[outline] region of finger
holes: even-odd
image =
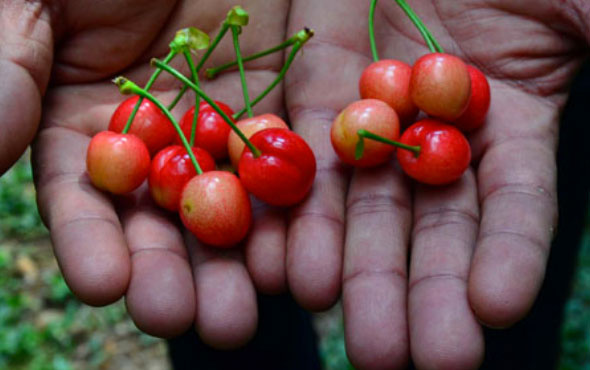
[[[473,173],[469,171],[457,183],[444,187],[418,186],[415,194],[414,213],[414,223],[408,299],[408,312],[412,358],[419,369],[472,369],[477,368],[483,359],[484,345],[481,327],[469,305],[467,293],[467,281],[472,253],[477,233],[479,220],[476,185]]]
[[[352,178],[347,203],[347,220],[343,282],[343,306],[347,354],[354,365],[364,369],[379,368],[402,368],[408,361],[409,345],[406,315],[407,262],[407,248],[411,223],[411,195],[400,171],[390,164],[368,170],[357,170]]]
[[[33,149],[35,175],[39,208],[42,217],[50,231],[55,254],[65,279],[73,293],[82,301],[91,305],[103,305],[111,303],[119,299],[127,289],[130,275],[130,261],[126,243],[117,215],[108,196],[93,187],[86,173],[85,156],[89,138],[72,130],[57,127],[44,130],[39,134]]]
[[[48,81],[53,55],[53,42],[51,26],[51,16],[49,6],[43,2],[31,3],[8,1],[2,8],[2,13],[0,17],[0,32],[3,36],[3,46],[0,50],[0,87],[0,115],[2,119],[2,133],[0,137],[0,175],[4,173],[22,154],[33,139],[39,123],[41,112],[41,99]]]
[[[193,324],[195,312],[195,292],[191,269],[181,233],[177,226],[171,221],[172,215],[156,210],[149,198],[149,194],[144,187],[134,200],[128,199],[122,211],[122,222],[131,255],[131,278],[126,296],[126,305],[131,317],[139,329],[151,335],[167,338],[182,334]]]
[[[253,201],[254,210],[253,224],[245,244],[245,258],[248,269],[257,291],[267,294],[277,294],[283,292],[286,288],[286,273],[285,269],[286,249],[286,215],[283,210],[266,206],[259,202]]]
[[[189,250],[193,271],[197,304],[195,324],[197,331],[204,342],[216,348],[223,349],[236,348],[246,343],[254,334],[257,326],[258,316],[255,289],[242,260],[241,251],[237,249],[219,249],[199,244],[192,235],[187,235]]]
[[[520,319],[530,310],[542,283],[551,240],[556,220],[556,175],[555,154],[551,147],[536,139],[519,138],[501,142],[489,148],[481,161],[479,172],[482,213],[481,225],[469,281],[469,295],[471,304],[479,319],[488,325],[496,327],[508,326]]]

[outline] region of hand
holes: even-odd
[[[191,236],[183,233],[177,218],[155,207],[145,186],[127,197],[114,197],[97,190],[90,184],[85,167],[86,149],[92,135],[107,128],[110,116],[124,98],[110,80],[119,73],[143,85],[154,70],[148,64],[152,56],[162,57],[168,53],[168,44],[178,29],[189,26],[197,26],[214,37],[231,5],[214,1],[140,1],[120,0],[96,7],[92,1],[66,2],[60,9],[49,9],[39,2],[36,10],[25,13],[29,18],[24,35],[33,30],[38,37],[38,50],[29,55],[42,60],[27,60],[47,76],[52,62],[51,21],[54,26],[57,46],[53,55],[52,81],[45,95],[42,124],[33,148],[36,180],[40,212],[49,229],[59,265],[70,288],[83,301],[92,305],[105,305],[125,296],[128,311],[138,327],[149,334],[168,337],[182,333],[194,323],[204,341],[219,348],[241,345],[254,334],[257,320],[255,286],[245,266],[243,253],[238,250],[222,252],[199,245]],[[269,217],[274,211],[258,206],[258,217],[247,252],[250,273],[262,291],[279,291],[285,288],[284,243],[275,249],[273,227],[284,228],[282,222]],[[287,1],[250,1],[243,5],[251,14],[251,26],[244,28],[241,43],[245,55],[279,43],[286,38]],[[212,82],[204,82],[204,88],[212,97],[224,101],[236,110],[243,106],[238,72],[224,74]],[[283,63],[281,54],[248,64],[248,79],[254,97],[275,78]],[[164,72],[152,90],[162,101],[171,102],[181,85]],[[230,36],[219,47],[208,64],[217,65],[235,59]],[[258,113],[283,111],[280,87],[255,109]],[[174,111],[179,118],[195,101],[188,93]],[[40,96],[41,87],[19,86],[20,90]],[[181,69],[185,64],[181,57],[172,64]]]
[[[458,183],[445,187],[410,185],[394,163],[373,170],[355,170],[349,174],[335,157],[329,141],[329,127],[338,112],[359,97],[357,87],[362,70],[371,62],[367,26],[369,1],[298,1],[292,6],[290,27],[297,28],[301,19],[316,28],[316,36],[286,81],[287,104],[294,126],[312,143],[320,164],[315,189],[310,199],[300,208],[289,229],[289,282],[294,295],[307,307],[323,306],[338,288],[332,279],[339,273],[343,253],[343,303],[347,352],[352,363],[360,368],[402,368],[411,357],[418,368],[476,368],[483,358],[484,346],[481,323],[493,327],[508,327],[527,314],[541,285],[556,218],[556,169],[555,160],[559,113],[567,96],[567,86],[584,56],[584,27],[576,22],[574,4],[554,1],[444,2],[414,1],[410,3],[446,50],[475,65],[490,78],[493,102],[484,128],[470,136],[474,157],[473,166]],[[381,58],[395,58],[411,64],[421,55],[428,52],[420,35],[393,1],[380,1],[376,14],[377,42]]]

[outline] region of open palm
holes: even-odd
[[[363,69],[371,62],[367,29],[368,1],[298,1],[293,6],[291,20],[303,20],[317,29],[317,37],[309,43],[305,54],[287,79],[286,94],[289,113],[296,128],[312,141],[320,164],[315,190],[291,226],[288,253],[289,283],[295,295],[306,307],[317,307],[327,302],[338,288],[331,279],[339,273],[342,259],[342,286],[347,352],[353,363],[361,368],[388,368],[404,366],[410,355],[419,368],[474,368],[482,360],[484,345],[480,322],[493,327],[507,327],[523,317],[531,307],[542,282],[557,213],[555,155],[558,130],[558,116],[567,94],[568,83],[585,55],[583,27],[576,28],[574,11],[558,1],[410,1],[445,50],[480,68],[489,77],[493,99],[485,127],[469,136],[474,156],[473,166],[458,183],[441,188],[411,184],[393,162],[378,169],[352,171],[340,165],[329,143],[329,126],[338,112],[358,97],[358,80]],[[410,64],[428,51],[420,35],[393,1],[380,1],[376,14],[377,44],[382,58],[400,59]]]
[[[110,116],[118,104],[124,99],[110,81],[115,76],[121,74],[143,85],[154,70],[148,65],[151,57],[162,57],[168,53],[168,45],[177,29],[194,25],[214,36],[234,2],[204,1],[114,1],[95,10],[92,1],[75,1],[55,10],[54,21],[57,27],[52,81],[45,95],[42,124],[34,145],[35,173],[40,211],[50,230],[56,256],[70,289],[82,300],[93,305],[108,304],[124,296],[130,314],[139,328],[154,335],[168,337],[182,333],[194,323],[204,340],[213,345],[224,347],[236,346],[248,339],[256,329],[257,316],[255,286],[245,266],[243,252],[234,251],[222,253],[200,245],[188,233],[184,236],[178,217],[158,209],[151,201],[146,186],[126,197],[112,197],[95,189],[90,183],[85,170],[85,154],[90,138],[96,133],[107,128]],[[252,26],[244,28],[241,38],[244,55],[280,43],[285,37],[288,1],[250,1],[243,6],[251,13]],[[247,251],[272,259],[250,264],[261,290],[276,291],[284,288],[284,242],[280,251],[266,250],[263,241]],[[226,103],[237,110],[243,106],[238,73],[228,73],[211,82],[205,82],[203,86],[210,96]],[[282,54],[249,64],[247,74],[253,97],[269,84],[282,66]],[[163,73],[151,91],[165,102],[171,102],[181,86],[171,77]],[[220,64],[234,59],[230,32],[212,56],[208,64]],[[258,112],[283,113],[282,93],[280,88],[256,108]],[[178,119],[194,102],[194,95],[188,93],[174,111]],[[256,237],[258,228],[265,227],[265,208],[258,207],[259,215],[251,237]],[[178,58],[172,64],[187,73],[183,58]]]

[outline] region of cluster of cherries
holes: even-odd
[[[209,36],[195,28],[179,30],[170,45],[170,52],[164,60],[151,60],[156,70],[143,90],[127,78],[119,77],[114,80],[122,93],[136,95],[122,102],[112,115],[108,130],[96,134],[90,142],[87,153],[87,171],[94,186],[114,194],[124,194],[135,190],[147,179],[152,197],[156,204],[168,210],[179,213],[183,224],[202,242],[216,247],[232,247],[245,237],[251,225],[252,214],[249,193],[273,206],[290,206],[301,202],[308,194],[315,178],[316,159],[308,144],[279,117],[273,114],[252,115],[252,106],[261,100],[280,82],[298,51],[314,33],[306,28],[279,45],[248,57],[242,57],[239,44],[240,27],[247,25],[249,17],[245,10],[238,6],[230,10],[216,38],[210,43]],[[239,67],[245,104],[244,110],[234,114],[230,107],[207,96],[199,86],[197,73],[228,30],[232,32],[237,61],[206,70],[209,78],[234,65]],[[270,86],[253,101],[249,98],[243,63],[285,48],[293,47],[280,73]],[[162,71],[168,72],[184,84],[175,100],[167,107],[147,91]],[[189,109],[178,124],[170,112],[188,88],[195,92],[195,105]],[[167,64],[178,54],[184,55],[191,72],[190,79]],[[216,170],[216,161],[227,161],[228,156],[238,175],[230,171]],[[194,66],[191,51],[206,49],[198,65]],[[238,120],[247,111],[249,118]]]
[[[490,89],[485,75],[473,66],[467,65],[459,58],[445,53],[427,28],[404,0],[395,0],[421,32],[431,51],[417,60],[412,67],[398,60],[378,60],[373,29],[373,19],[377,0],[372,0],[369,18],[369,31],[374,62],[363,71],[359,84],[361,100],[351,103],[336,117],[331,129],[331,142],[340,159],[344,162],[359,167],[373,167],[388,161],[397,146],[397,158],[403,171],[418,182],[434,185],[448,184],[459,179],[468,167],[471,160],[471,148],[463,133],[475,130],[483,125],[490,103]],[[420,110],[430,116],[412,124]],[[405,129],[400,138],[400,126]]]

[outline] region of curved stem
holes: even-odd
[[[194,142],[198,117],[200,108],[200,96],[197,94],[195,94],[195,108],[193,116],[193,123],[192,121],[190,140],[189,142],[191,147],[194,145]],[[195,85],[199,86],[198,73],[193,62],[192,57],[189,51],[184,51],[184,55],[190,70],[193,81]]]
[[[272,91],[280,82],[284,77],[289,68],[293,61],[298,51],[302,48],[302,44],[300,42],[296,42],[287,59],[283,67],[280,72],[272,83],[259,95],[252,101],[252,107],[258,103]],[[246,106],[243,109],[233,115],[234,118],[237,119],[243,115],[246,111]]]
[[[197,86],[179,72],[173,68],[156,59],[152,59],[152,63],[158,67],[166,71],[191,88],[217,112],[226,122],[252,152],[255,158],[259,157],[261,153],[243,133],[232,121],[230,117],[209,97]]]
[[[421,148],[420,146],[413,146],[401,143],[401,142],[391,140],[378,135],[363,129],[359,129],[357,133],[359,137],[359,140],[368,139],[374,140],[383,143],[398,147],[404,149],[408,150],[413,152],[416,157],[420,154]]]
[[[396,0],[396,2],[402,9],[413,23],[421,34],[429,48],[431,52],[438,52],[443,53],[444,51],[440,45],[436,40],[431,33],[418,16],[408,4],[405,0]]]
[[[239,41],[239,36],[240,30],[239,26],[232,26],[231,27],[236,58],[239,69],[241,81],[243,96],[246,109],[250,118],[253,117],[253,113],[246,81],[244,67],[240,48]]]
[[[369,21],[368,25],[371,50],[374,62],[380,61],[379,60],[378,51],[377,49],[374,32],[374,16],[376,5],[378,0],[372,0],[370,5],[369,12]]]
[[[141,88],[131,81],[121,77],[120,77],[115,80],[115,82],[123,93],[133,93],[149,100],[157,106],[166,116],[172,123],[184,146],[198,175],[202,174],[203,172],[199,165],[189,144],[177,121],[166,107],[156,98],[146,90]]]
[[[128,132],[135,117],[143,101],[143,97],[140,97],[137,102],[131,114],[128,118],[127,122],[122,132],[124,135]],[[156,69],[148,81],[145,86],[145,91],[149,90],[161,72],[161,69]],[[164,60],[164,63],[168,64],[175,56],[176,52],[171,50]]]

